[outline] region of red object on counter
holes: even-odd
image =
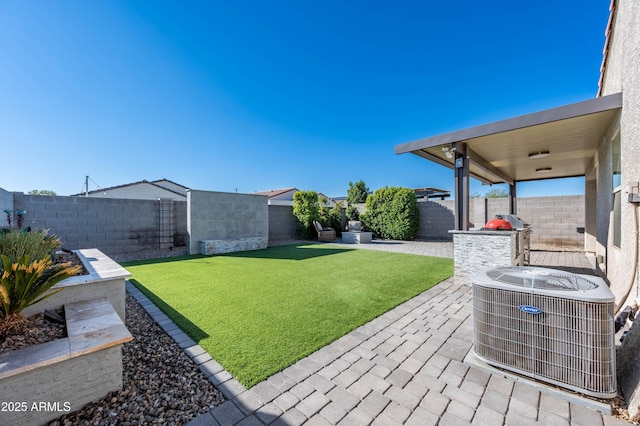
[[[502,219],[493,219],[491,220],[485,224],[485,230],[512,230],[513,228],[509,221]]]

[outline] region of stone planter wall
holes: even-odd
[[[68,278],[54,286],[52,290],[60,288],[64,289],[45,300],[27,308],[22,312],[26,316],[30,316],[48,309],[59,309],[67,303],[90,300],[98,298],[106,298],[124,322],[125,316],[125,281],[131,274],[110,258],[97,249],[84,249],[75,251],[89,273],[89,275],[76,276]]]
[[[122,389],[122,367],[121,348],[123,343],[130,341],[132,337],[109,301],[104,298],[87,301],[64,304],[68,337],[11,352],[0,354],[0,388],[2,392],[2,402],[13,403],[0,412],[0,425],[41,425],[66,413],[78,410],[88,403],[102,398],[112,391]]]

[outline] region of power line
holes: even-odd
[[[98,190],[104,190],[101,186],[94,181],[88,174],[85,178],[85,182],[83,186],[83,188],[80,192],[81,194],[84,193],[86,197],[87,195],[88,197],[89,187],[89,181],[91,181],[95,186],[97,191]],[[104,193],[105,194],[109,196],[110,198],[114,198],[112,195],[105,190]]]

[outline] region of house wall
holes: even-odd
[[[293,200],[293,196],[296,191],[297,193],[297,189],[293,189],[293,190],[280,194],[276,196],[271,197],[271,199],[282,200]]]
[[[636,247],[638,237],[633,218],[639,214],[633,204],[627,202],[627,192],[629,184],[640,182],[640,102],[640,80],[638,72],[640,63],[640,3],[632,0],[619,0],[615,2],[616,12],[614,18],[602,88],[602,96],[618,92],[623,92],[623,106],[618,120],[614,120],[598,151],[595,161],[598,165],[597,182],[598,199],[596,208],[597,242],[599,253],[605,256],[604,268],[613,291],[618,299],[624,298],[631,283],[631,295],[636,298],[639,293],[638,276],[633,277],[634,265],[638,266]],[[620,130],[621,150],[622,207],[621,212],[621,247],[617,248],[612,244],[613,226],[611,204],[611,142],[619,126]]]
[[[106,191],[95,192],[89,194],[89,197],[94,198],[111,198],[145,200],[154,200],[158,198],[167,198],[186,201],[186,194],[181,196],[169,190],[153,185],[146,183],[140,183],[138,184],[130,185],[119,188],[113,188]]]
[[[69,249],[98,248],[106,254],[138,251],[146,249],[154,249],[158,247],[159,237],[157,200],[135,200],[103,198],[32,195],[27,195],[20,193],[12,193],[15,209],[26,210],[24,226],[49,229],[50,233],[58,236],[63,242],[63,247]],[[175,242],[184,242],[186,231],[186,220],[178,217],[180,213],[186,211],[186,202],[175,201],[176,223]]]
[[[613,192],[612,163],[612,140],[620,132],[619,115],[608,130],[599,146],[594,159],[595,188],[590,189],[595,192],[595,205],[590,205],[588,209],[595,215],[595,232],[594,239],[595,253],[601,261],[597,265],[600,270],[607,275],[615,294],[617,286],[613,283],[620,280],[615,278],[616,270],[610,271],[609,264],[619,250],[613,246],[612,241]]]
[[[161,180],[152,182],[156,185],[164,187],[180,194],[183,194],[183,196],[186,200],[186,192],[187,192],[185,188],[177,184],[170,181],[164,180]]]
[[[596,219],[596,211],[595,207],[597,203],[597,183],[595,173],[596,172],[592,171],[585,177],[585,232],[584,249],[589,252],[596,253],[596,247],[597,243],[596,238],[596,232],[597,228]]]
[[[7,226],[6,217],[4,210],[14,210],[13,199],[13,193],[0,188],[0,222],[1,226]],[[13,216],[11,220],[13,221]]]
[[[235,251],[229,242],[237,241],[239,248],[246,250],[248,238],[255,245],[254,249],[267,247],[269,231],[268,222],[269,215],[268,210],[267,197],[262,195],[230,193],[190,190],[188,194],[187,209],[187,225],[189,254],[201,253],[201,241],[217,241],[224,242],[224,250]]]
[[[623,307],[639,301],[640,289],[638,277],[638,230],[636,226],[638,215],[638,205],[627,202],[628,191],[640,181],[640,92],[640,78],[638,74],[640,65],[640,3],[634,0],[618,0],[611,3],[615,11],[613,18],[601,90],[602,95],[622,92],[622,110],[612,123],[599,147],[594,161],[592,174],[596,176],[595,190],[587,185],[587,189],[596,193],[595,206],[588,206],[596,215],[595,244],[599,254],[604,258],[600,268],[605,271],[618,306]],[[628,332],[634,339],[626,339],[617,353],[618,384],[626,401],[630,418],[637,418],[640,414],[640,357],[638,347],[638,320]],[[613,231],[615,223],[612,208],[612,142],[619,132],[620,138],[621,164],[621,215],[620,219],[621,233],[620,248],[613,244]]]

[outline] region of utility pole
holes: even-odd
[[[85,197],[88,197],[88,191],[89,193],[88,187],[89,181],[89,177],[90,176],[86,175],[85,182]]]

